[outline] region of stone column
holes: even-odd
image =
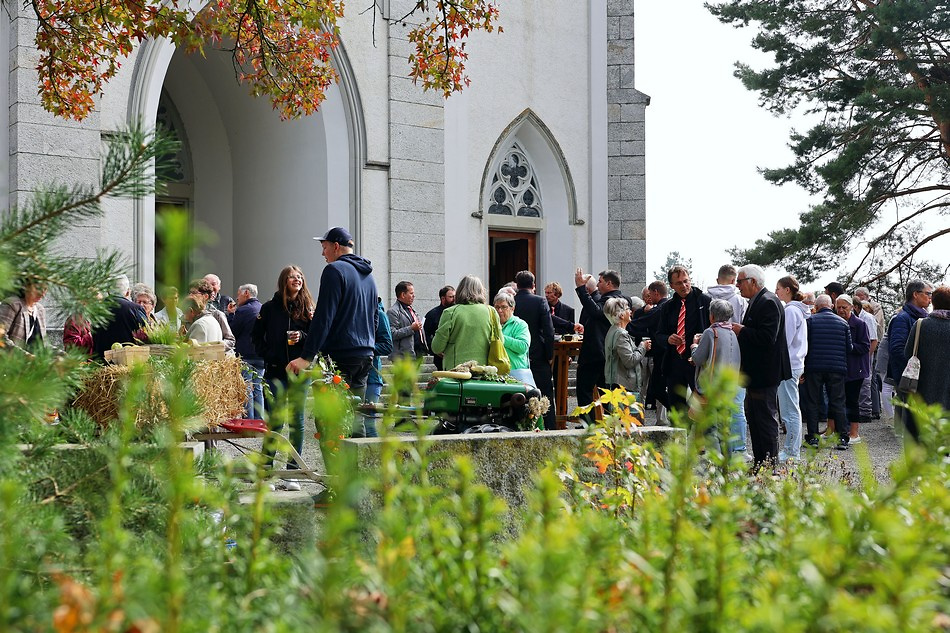
[[[397,21],[415,7],[415,0],[393,0],[390,5],[389,48],[390,239],[390,277],[387,291],[380,290],[383,296],[392,296],[395,284],[404,279],[413,283],[419,307],[431,306],[438,302],[438,289],[445,285],[444,147],[444,98],[440,92],[425,92],[409,78],[408,59],[415,46],[408,41],[408,34],[418,20],[415,15],[408,17],[405,22]]]
[[[645,110],[650,98],[634,88],[634,0],[607,0],[607,79],[608,129],[607,140],[608,164],[608,265],[621,273],[624,288],[636,296],[646,281],[645,135],[644,130]]]

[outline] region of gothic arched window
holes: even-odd
[[[529,159],[523,150],[516,143],[507,152],[493,174],[487,212],[490,214],[538,218],[542,217],[542,203],[537,181]]]

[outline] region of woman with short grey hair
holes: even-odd
[[[641,388],[640,383],[640,361],[645,353],[650,349],[650,343],[646,341],[635,347],[626,327],[631,321],[632,311],[626,298],[612,297],[605,303],[603,311],[611,326],[605,337],[605,381],[609,388],[623,387],[628,391],[638,394],[638,400]]]
[[[155,308],[157,303],[156,294],[152,288],[144,283],[136,283],[131,288],[130,296],[134,302],[143,308],[150,324],[156,324]]]
[[[441,315],[438,328],[431,342],[431,352],[443,355],[443,367],[450,369],[462,363],[473,360],[480,365],[487,365],[490,343],[501,334],[501,325],[498,314],[491,306],[486,305],[486,294],[484,284],[477,276],[464,276],[457,286],[455,305],[448,307]]]
[[[736,334],[733,332],[731,319],[734,313],[733,307],[727,300],[715,299],[710,302],[710,327],[704,330],[698,343],[692,345],[691,361],[696,365],[696,377],[697,393],[701,396],[712,375],[719,372],[725,367],[730,367],[739,372],[741,358],[739,345]],[[721,449],[731,450],[729,441],[722,441],[717,429],[713,428],[710,432],[710,437],[719,444]]]
[[[507,289],[502,289],[495,297],[493,303],[494,308],[500,320],[504,346],[509,358],[511,367],[510,375],[514,378],[531,386],[536,387],[528,356],[531,338],[528,325],[525,321],[514,315],[515,302],[514,297]]]

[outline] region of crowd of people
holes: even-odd
[[[395,284],[395,301],[388,309],[382,304],[369,261],[354,254],[352,235],[343,227],[334,227],[318,238],[326,262],[316,298],[310,293],[303,270],[291,264],[280,271],[273,296],[262,304],[255,284],[240,285],[235,300],[221,292],[221,280],[213,273],[191,283],[181,303],[177,288],[162,288],[162,310],[154,289],[119,275],[109,298],[112,313],[104,324],[95,328],[77,314],[64,325],[64,345],[101,359],[106,349],[141,339],[146,329],[164,323],[200,343],[219,342],[242,359],[248,390],[246,418],[259,418],[278,405],[293,413],[284,416],[293,448],[303,450],[304,402],[286,402],[290,377],[308,367],[319,353],[329,357],[355,394],[377,402],[382,389],[381,358],[418,358],[431,353],[437,367],[448,369],[469,361],[487,365],[503,355],[512,376],[538,389],[551,403],[543,428],[555,429],[553,354],[556,336],[582,334],[577,367],[576,396],[579,407],[592,403],[600,389],[622,387],[636,394],[665,424],[670,409],[688,410],[691,397],[703,397],[704,375],[732,366],[744,376],[723,448],[731,452],[747,452],[746,437],[750,437],[753,463],[800,459],[802,447],[819,447],[821,435],[833,436],[839,450],[861,441],[860,424],[879,418],[900,418],[911,437],[920,437],[917,421],[901,407],[892,406],[907,395],[899,387],[911,356],[920,369],[912,382],[923,400],[950,409],[950,374],[944,370],[950,351],[950,288],[916,280],[907,284],[904,306],[888,320],[867,289],[859,286],[851,296],[835,281],[816,294],[802,291],[795,277],[785,276],[769,291],[761,267],[722,265],[715,284],[703,291],[692,285],[690,271],[679,265],[669,269],[666,280],[653,280],[634,298],[622,293],[620,273],[606,269],[595,277],[577,268],[573,282],[580,312],[563,302],[560,282],[548,283],[539,297],[534,274],[525,270],[491,296],[478,276],[464,276],[456,288],[448,285],[439,290],[439,304],[422,317],[414,310],[415,288],[409,280]],[[44,290],[29,284],[0,304],[0,325],[5,345],[25,349],[46,342]],[[357,416],[354,436],[376,436],[372,416]],[[264,383],[273,397],[264,399]]]

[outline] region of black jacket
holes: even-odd
[[[609,321],[603,313],[603,306],[609,299],[614,297],[625,298],[619,289],[601,295],[596,292],[594,296],[587,293],[586,286],[579,286],[575,291],[583,307],[582,311],[581,322],[584,326],[583,341],[578,359],[578,364],[604,364],[605,356],[604,349],[606,334],[611,325]]]
[[[447,307],[442,305],[441,303],[425,314],[423,327],[423,331],[425,332],[428,351],[433,357],[433,363],[439,371],[442,369],[442,358],[432,352],[431,345],[440,321],[442,314]]]
[[[519,289],[515,296],[515,304],[514,315],[527,322],[531,338],[528,356],[531,363],[542,362],[549,362],[553,357],[554,330],[550,312],[546,299],[532,293],[526,289]]]
[[[738,335],[741,357],[741,369],[747,380],[747,389],[763,389],[776,386],[782,381],[791,377],[791,367],[785,333],[785,313],[782,303],[775,294],[763,288],[751,299],[742,322],[743,327]]]
[[[234,312],[227,314],[227,319],[235,339],[235,352],[243,359],[247,361],[260,361],[261,357],[257,352],[252,337],[252,333],[261,309],[261,303],[256,297],[252,297],[245,303],[237,307]]]
[[[102,359],[104,351],[110,349],[114,343],[134,343],[136,333],[143,328],[147,320],[144,310],[137,304],[123,297],[112,296],[105,300],[113,303],[110,316],[108,322],[102,326],[93,330],[94,358]]]
[[[701,334],[709,325],[709,308],[712,298],[694,286],[686,297],[685,332],[685,349],[682,355],[682,359],[689,359],[691,355],[691,347],[695,334]],[[674,293],[662,306],[653,343],[658,351],[654,356],[663,356],[665,360],[677,354],[676,347],[669,345],[668,339],[671,335],[676,333],[679,313],[683,300],[678,294]]]
[[[281,293],[275,292],[274,297],[262,305],[253,328],[251,336],[257,356],[265,361],[265,372],[268,377],[286,375],[286,365],[291,361],[301,357],[310,322],[309,320],[295,320],[284,308]],[[301,340],[295,345],[288,345],[287,331],[298,330],[303,333]]]
[[[575,318],[575,313],[573,308],[560,301],[553,307],[552,320],[554,328],[555,334],[572,334],[574,330]]]

